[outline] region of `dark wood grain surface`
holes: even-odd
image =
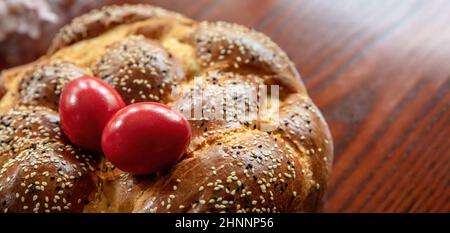
[[[330,126],[334,140],[335,157],[328,195],[321,211],[326,212],[450,212],[450,32],[450,0],[342,0],[338,1],[318,0],[156,0],[146,2],[177,11],[198,20],[222,20],[239,23],[266,33],[288,53],[300,72],[312,98],[322,111]]]

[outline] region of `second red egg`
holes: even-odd
[[[125,104],[118,92],[105,82],[97,78],[85,76],[80,78],[75,79],[66,84],[62,92],[59,107],[59,112],[61,120],[61,126],[68,139],[73,143],[85,149],[93,151],[101,151],[101,137],[103,129],[111,117],[119,110],[125,106]]]
[[[159,171],[169,167],[181,159],[189,143],[191,136],[191,129],[189,123],[183,115],[162,104],[151,102],[142,102],[130,105],[120,110],[113,116],[104,129],[102,140],[102,145],[103,151],[106,157],[110,162],[123,171],[129,172],[133,174],[147,174]]]

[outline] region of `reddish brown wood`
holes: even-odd
[[[322,208],[323,212],[450,212],[450,69],[450,2],[445,0],[412,0],[392,1],[388,0],[366,1],[355,0],[335,1],[305,0],[202,0],[198,1],[184,0],[151,0],[146,2],[180,12],[195,19],[204,20],[225,20],[249,26],[266,33],[288,53],[301,73],[311,97],[323,112],[330,126],[334,138],[335,158],[328,195]]]

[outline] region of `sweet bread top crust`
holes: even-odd
[[[4,212],[81,212],[89,195],[96,187],[93,173],[96,166],[96,158],[69,144],[65,139],[59,127],[59,118],[56,112],[44,107],[18,106],[0,116],[0,205]]]
[[[20,96],[20,101],[22,104],[44,106],[56,111],[58,110],[59,100],[62,89],[66,83],[73,79],[74,79],[87,74],[84,70],[77,67],[70,63],[56,60],[38,67],[31,71],[21,80],[19,92]]]
[[[167,102],[170,100],[172,88],[176,88],[179,83],[184,77],[184,72],[178,63],[173,59],[171,54],[155,43],[146,39],[142,36],[130,36],[122,41],[112,45],[100,58],[97,62],[93,70],[94,75],[106,81],[118,90],[126,104],[145,101],[162,101]]]
[[[106,6],[99,10],[94,10],[86,14],[76,18],[69,24],[60,29],[59,33],[54,38],[48,51],[49,55],[60,49],[82,40],[94,37],[118,25],[131,23],[147,19],[156,18],[168,18],[181,19],[185,17],[177,13],[168,11],[158,7],[147,5],[125,5],[121,6]]]
[[[284,52],[273,42],[265,35],[240,25],[221,22],[201,22],[197,28],[193,35],[194,45],[196,49],[197,56],[204,67],[213,66],[217,64],[223,64],[225,69],[230,69],[239,72],[241,67],[243,71],[250,67],[252,73],[276,74],[283,78],[283,84],[288,85],[296,91],[300,91],[304,88],[299,81],[300,77],[293,64]]]
[[[333,155],[331,135],[322,115],[308,96],[297,70],[286,54],[265,35],[243,26],[224,22],[196,22],[179,14],[148,5],[107,6],[76,18],[56,35],[47,55],[30,64],[4,71],[0,77],[0,211],[25,212],[285,212],[315,211],[325,192]],[[127,104],[144,101],[154,101],[167,104],[180,111],[191,113],[192,107],[199,107],[203,117],[188,119],[193,133],[193,138],[184,158],[170,169],[146,176],[135,176],[118,170],[100,154],[90,155],[69,143],[59,129],[58,103],[61,90],[66,82],[83,75],[93,75],[106,81],[120,93]],[[279,85],[279,112],[274,105],[256,118],[240,118],[248,112],[260,109],[260,103],[248,97],[246,91],[270,89],[271,85]],[[210,118],[212,106],[220,106],[231,100],[245,107],[240,111],[224,108],[223,118]],[[268,96],[271,103],[277,97],[270,91]],[[199,99],[193,97],[200,93],[205,98]]]

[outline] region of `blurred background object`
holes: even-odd
[[[131,3],[146,2],[135,0],[98,0],[94,1],[90,0],[0,0],[0,69],[18,65],[35,60],[47,50],[52,38],[61,26],[65,24],[74,17],[84,13],[92,9],[111,4]]]
[[[20,34],[25,35],[33,39],[37,39],[40,35],[41,23],[54,24],[58,21],[58,17],[55,12],[53,12],[48,2],[41,0],[32,1],[18,0],[5,0],[0,3],[0,40],[6,40],[7,37],[14,34]]]
[[[450,1],[446,0],[275,0],[149,0],[140,1],[176,11],[198,20],[223,20],[244,25],[265,33],[286,51],[299,70],[311,97],[321,110],[330,126],[334,140],[335,158],[328,195],[322,208],[323,212],[450,212]],[[47,0],[49,7],[29,13],[25,18],[34,17],[41,18],[41,28],[36,39],[29,39],[36,32],[8,33],[0,44],[0,63],[10,66],[32,60],[44,51],[58,27],[74,16],[99,5],[130,1],[67,1]],[[4,15],[0,17],[0,25],[8,24],[9,17]],[[13,8],[12,12],[25,12]],[[1,0],[0,2],[25,2]],[[53,15],[59,16],[56,23]]]

